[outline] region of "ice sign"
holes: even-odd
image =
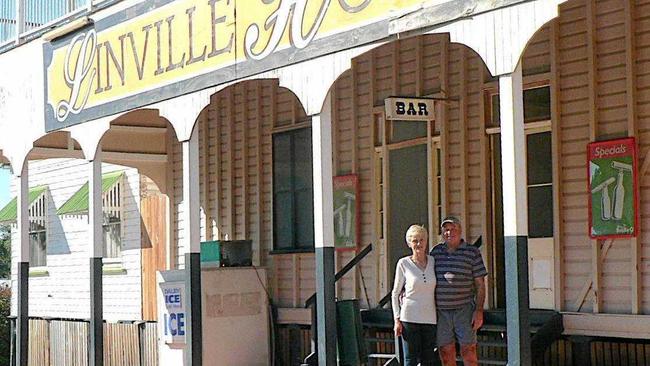
[[[163,329],[163,338],[166,344],[185,343],[185,339],[187,324],[185,305],[185,288],[183,282],[168,282],[164,283],[160,283],[160,287],[162,296],[162,319],[159,319]]]
[[[182,308],[182,299],[181,290],[179,287],[163,289],[163,294],[165,301],[166,306],[168,309],[175,308]]]

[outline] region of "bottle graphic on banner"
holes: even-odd
[[[624,206],[625,198],[625,190],[623,181],[625,172],[632,172],[632,166],[628,164],[622,163],[617,161],[613,161],[611,167],[618,170],[618,175],[617,184],[615,188],[614,195],[614,208],[613,217],[616,221],[622,219],[623,215]]]
[[[608,221],[612,216],[611,201],[609,193],[609,185],[615,182],[615,177],[611,177],[606,180],[597,186],[592,190],[592,193],[596,193],[600,191],[601,193],[601,217],[603,221]]]

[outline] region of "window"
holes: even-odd
[[[528,196],[528,216],[529,238],[553,237],[553,201],[552,178],[552,167],[551,132],[542,132],[527,135],[527,174]]]
[[[42,267],[47,265],[47,196],[48,187],[44,185],[30,188],[27,199],[28,203],[28,214],[29,222],[28,227],[29,249],[29,267]],[[0,224],[16,223],[19,208],[17,196],[16,196],[0,210]]]
[[[122,240],[121,220],[122,218],[121,179],[118,179],[112,187],[103,194],[102,204],[103,216],[103,232],[104,258],[113,259],[120,258],[121,254]]]
[[[550,101],[550,87],[546,86],[543,87],[527,89],[523,91],[524,106],[524,123],[550,120],[551,116]],[[500,102],[498,94],[493,94],[491,98],[492,117],[491,126],[500,126]]]
[[[420,121],[403,121],[391,120],[393,121],[388,121],[390,125],[390,134],[389,143],[396,143],[410,140],[418,138],[425,138],[427,135],[427,123]]]
[[[46,223],[47,212],[46,207],[46,195],[44,190],[37,199],[36,198],[29,208],[29,232],[30,254],[30,267],[41,267],[47,265],[47,246]]]
[[[286,251],[303,250],[308,250],[314,247],[313,188],[313,178],[311,132],[310,127],[273,134],[273,208],[274,250]]]
[[[532,127],[527,134],[526,138],[527,144],[527,174],[529,238],[544,238],[553,236],[553,209],[551,132],[540,132],[538,128]],[[548,86],[539,87],[523,90],[524,110],[524,123],[549,121],[551,117],[550,90]],[[499,102],[499,95],[494,93],[491,97],[492,118],[491,125],[496,126],[500,125]]]

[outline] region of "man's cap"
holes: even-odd
[[[450,223],[452,223],[457,225],[461,225],[461,223],[459,219],[455,216],[446,216],[442,221],[440,225],[441,229],[445,224]]]

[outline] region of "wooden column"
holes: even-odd
[[[449,167],[448,160],[449,153],[447,147],[449,138],[448,125],[447,103],[441,103],[439,110],[436,116],[436,121],[439,121],[440,135],[440,165],[442,168],[440,173],[441,179],[441,185],[440,189],[441,195],[441,210],[442,218],[446,216],[449,210],[448,179],[448,173],[446,167]],[[450,43],[448,37],[441,41],[440,62],[440,75],[441,93],[443,97],[449,97],[449,47]]]
[[[227,235],[226,240],[234,240],[236,233],[236,221],[235,182],[236,178],[235,171],[235,138],[236,130],[235,132],[236,123],[235,118],[236,112],[234,98],[235,100],[235,86],[228,88],[227,99],[228,139],[228,168],[229,172],[228,179],[228,186],[226,187],[228,194],[228,207],[226,211],[228,219],[228,228],[226,231]]]
[[[15,38],[15,43],[20,45],[21,35],[25,32],[26,20],[26,0],[15,0],[16,17],[16,21],[15,30],[16,31]]]
[[[88,354],[88,363],[92,366],[98,366],[103,365],[103,267],[102,259],[104,249],[103,236],[102,186],[101,157],[101,145],[92,160],[88,162],[88,217],[89,223],[88,228],[90,248],[90,267],[89,265],[90,273],[90,316]]]
[[[185,277],[186,295],[187,328],[185,361],[187,365],[195,366],[202,365],[202,328],[201,291],[200,246],[200,209],[199,160],[198,127],[195,127],[190,139],[182,142],[182,165],[183,169],[182,180],[183,199],[181,203],[182,221],[186,229],[183,236],[180,240],[185,251]]]
[[[597,88],[597,77],[596,52],[595,48],[596,44],[595,6],[595,0],[587,0],[586,10],[587,36],[588,81],[589,91],[588,99],[589,111],[589,124],[590,142],[596,141],[598,137]],[[602,276],[602,241],[595,239],[591,239],[592,257],[592,287],[594,296],[593,299],[593,312],[598,314],[601,310],[602,304],[601,288]]]
[[[324,109],[322,113],[312,117],[313,178],[314,196],[314,226],[316,261],[317,309],[318,357],[318,364],[324,366],[336,366],[337,355],[336,340],[337,333],[336,328],[335,299],[334,246],[333,205],[332,158],[332,128],[330,110],[331,103],[329,95],[324,104]]]
[[[28,362],[28,343],[29,339],[28,308],[28,283],[29,261],[30,257],[29,250],[29,228],[28,197],[29,193],[28,182],[28,161],[25,160],[21,172],[16,178],[18,179],[17,200],[17,229],[19,237],[18,244],[17,285],[17,303],[16,336],[15,340],[16,350],[16,366],[27,366]]]
[[[460,103],[459,108],[460,140],[459,146],[460,152],[460,217],[466,231],[465,235],[469,236],[469,231],[470,227],[468,198],[469,194],[468,181],[468,148],[467,144],[468,136],[468,102],[469,97],[468,92],[468,61],[467,47],[461,47],[460,52],[461,58],[460,63]]]
[[[563,258],[563,247],[561,243],[563,223],[563,217],[560,204],[562,177],[562,167],[560,133],[560,87],[559,72],[558,68],[560,63],[559,58],[559,21],[554,19],[549,26],[550,34],[550,64],[551,69],[550,82],[551,108],[551,119],[553,174],[553,202],[554,212],[553,216],[554,228],[554,266],[555,270],[554,283],[554,297],[555,309],[560,310],[564,310],[564,287]]]
[[[354,58],[351,62],[352,107],[351,111],[352,127],[352,146],[351,169],[351,174],[358,174],[358,163],[359,155],[358,150],[359,146],[358,139],[358,130],[359,120],[357,115],[359,98],[358,95],[357,84],[358,78],[357,73],[358,71],[357,62]],[[359,280],[361,268],[361,263],[356,268],[352,275],[353,297],[358,299],[360,294],[359,284]],[[360,197],[357,197],[357,201],[356,205],[360,205]],[[343,262],[338,265],[343,267]],[[338,172],[336,169],[334,172]],[[360,243],[354,243],[357,245]],[[338,273],[339,268],[337,268]]]
[[[526,151],[526,142],[524,130],[522,68],[520,63],[512,73],[499,77],[502,166],[503,192],[509,192],[503,195],[503,210],[506,280],[506,303],[507,323],[508,365],[532,366],[530,343],[529,310],[529,295],[527,242],[528,236],[527,197]]]
[[[624,0],[625,10],[626,40],[626,86],[627,124],[628,136],[633,137],[638,137],[637,110],[636,105],[637,99],[636,94],[636,51],[634,13],[635,11],[635,5],[633,0]],[[641,244],[639,239],[640,231],[636,237],[631,238],[630,245],[630,258],[631,264],[630,268],[631,284],[631,314],[637,314],[641,313],[642,297],[641,256]],[[638,201],[635,207],[641,207]]]
[[[488,273],[493,273],[495,266],[493,253],[494,247],[491,222],[493,213],[491,203],[492,199],[491,194],[491,189],[492,181],[490,173],[490,156],[489,137],[486,133],[486,129],[489,116],[486,112],[486,104],[487,95],[484,89],[486,77],[486,70],[482,64],[479,68],[480,72],[480,78],[479,83],[481,92],[479,96],[480,155],[480,170],[483,181],[481,185],[481,211],[482,215],[481,224],[482,231],[486,246],[485,252],[489,253],[486,262]],[[489,307],[495,307],[494,291],[495,285],[492,275],[488,275],[486,279],[487,281],[487,293],[486,299]]]

